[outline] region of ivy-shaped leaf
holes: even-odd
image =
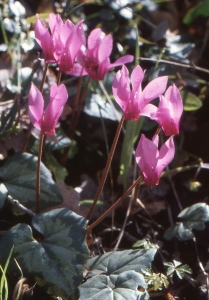
[[[38,285],[42,286],[49,294],[56,295],[71,300],[77,299],[78,295],[78,286],[81,284],[83,277],[84,264],[89,256],[89,252],[85,240],[86,219],[78,215],[67,209],[58,209],[45,213],[40,214],[33,216],[32,225],[44,238],[39,242],[35,240],[32,234],[32,229],[29,225],[23,224],[18,224],[3,234],[0,240],[0,256],[3,262],[10,251],[12,245],[14,245],[14,250],[13,257],[16,258],[23,272],[24,276],[32,276],[36,281]],[[14,269],[14,264],[10,267]]]
[[[148,251],[142,250],[129,250],[113,252],[109,252],[98,257],[98,256],[92,258],[88,260],[86,268],[89,270],[88,277],[92,277],[99,274],[104,273],[109,275],[116,276],[120,274],[125,271],[132,270],[141,273],[141,269],[149,267],[153,259],[157,249],[149,249]]]
[[[205,222],[209,221],[209,206],[204,203],[197,203],[183,210],[178,216],[181,220],[180,222],[166,230],[164,237],[165,239],[170,240],[175,236],[180,240],[184,241],[187,240],[191,239],[195,236],[194,235],[191,229],[202,230],[205,228]]]
[[[36,179],[37,157],[27,153],[21,154],[16,154],[6,161],[6,162],[0,170],[0,183],[2,180],[1,189],[1,194],[6,192],[2,185],[4,185],[9,195],[16,199],[20,201],[20,203],[27,207],[27,208],[34,209],[36,205]],[[62,202],[62,197],[60,193],[58,188],[52,179],[50,171],[41,162],[41,201],[40,203],[41,209],[59,204]],[[1,196],[0,200],[3,199]],[[1,208],[1,202],[0,205]]]
[[[79,291],[80,289],[80,296],[79,300],[96,300],[100,299],[111,300],[120,300],[124,299],[135,300],[149,299],[149,298],[146,292],[139,292],[138,289],[139,286],[146,286],[143,275],[139,274],[134,271],[126,271],[117,276],[116,281],[112,280],[111,276],[102,275],[98,275],[91,278],[86,282],[80,286]]]
[[[90,299],[94,300],[99,299],[113,300],[118,299],[118,300],[127,299],[135,300],[150,299],[145,289],[147,286],[142,273],[142,268],[149,268],[156,252],[156,249],[151,249],[147,250],[129,250],[107,253],[100,256],[89,259],[86,267],[89,271],[87,275],[88,280],[79,287],[80,292],[80,296],[79,300],[83,300]],[[142,290],[140,292],[139,286]]]

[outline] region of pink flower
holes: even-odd
[[[120,106],[124,112],[124,116],[126,120],[135,120],[139,119],[140,115],[149,116],[157,111],[157,107],[151,104],[148,104],[150,101],[156,98],[164,92],[166,88],[168,77],[164,76],[157,78],[148,83],[142,92],[142,86],[141,86],[144,76],[144,72],[139,65],[133,69],[131,76],[132,89],[131,91],[129,80],[129,73],[128,69],[124,66],[116,74],[113,81],[112,89],[114,97],[116,101]]]
[[[136,150],[136,161],[144,176],[145,184],[150,185],[158,185],[161,174],[163,170],[172,160],[174,156],[175,150],[174,142],[171,136],[162,147],[158,151],[158,144],[159,138],[157,135],[152,141],[148,139],[142,134]]]
[[[182,114],[183,110],[183,104],[181,96],[177,87],[173,84],[173,86],[170,86],[165,93],[165,96],[160,96],[160,102],[158,108],[156,112],[151,114],[150,117],[151,119],[155,120],[159,123],[163,130],[166,136],[174,135],[179,133],[179,126],[180,118]]]
[[[107,35],[99,28],[92,30],[87,40],[88,50],[84,44],[78,53],[77,59],[78,63],[76,67],[76,72],[71,74],[76,76],[85,75],[89,74],[94,80],[103,80],[106,73],[110,71],[115,67],[133,61],[134,57],[131,55],[127,55],[123,56],[115,61],[115,63],[110,64],[110,55],[112,51],[113,45],[113,37],[109,34]]]
[[[29,116],[32,123],[37,129],[41,130],[42,133],[46,135],[53,135],[55,132],[55,128],[59,118],[63,110],[64,105],[67,101],[68,95],[66,88],[63,84],[57,86],[56,82],[51,86],[50,93],[50,101],[44,112],[44,102],[43,97],[41,93],[36,86],[32,82],[31,87],[29,94]]]
[[[49,23],[51,36],[44,22],[38,17],[35,27],[35,36],[39,44],[42,48],[44,53],[46,62],[52,62],[56,61],[58,64],[60,72],[69,72],[73,71],[75,59],[80,48],[84,41],[84,37],[83,26],[82,27],[83,20],[79,22],[75,25],[69,20],[64,23],[59,15],[51,14],[49,16]]]
[[[42,49],[44,54],[45,60],[48,63],[52,63],[56,62],[54,55],[54,47],[51,34],[50,34],[48,29],[45,24],[43,20],[39,18],[38,14],[37,16],[38,19],[37,19],[34,30],[35,32],[35,36],[36,40]]]

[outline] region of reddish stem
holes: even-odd
[[[137,179],[127,190],[123,195],[123,196],[116,201],[106,212],[93,223],[87,227],[86,232],[87,234],[97,225],[107,216],[124,200],[130,193],[135,186],[142,180],[142,175],[140,175]]]
[[[40,211],[40,173],[42,153],[43,147],[44,135],[42,132],[40,135],[39,147],[38,158],[37,165],[37,169],[36,186],[36,212],[39,213]]]
[[[91,216],[99,198],[105,183],[110,166],[113,156],[117,143],[119,137],[123,124],[123,123],[125,119],[123,115],[122,117],[118,125],[118,126],[110,152],[108,158],[103,174],[101,181],[94,199],[94,201],[91,207],[87,216],[88,221],[89,220]]]

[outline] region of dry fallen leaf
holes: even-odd
[[[58,181],[57,183],[56,181],[57,186],[58,186],[63,198],[63,202],[60,205],[56,206],[56,208],[65,207],[84,217],[86,217],[89,209],[85,207],[86,208],[81,208],[79,205],[80,197],[79,193],[78,193],[73,189],[69,190],[66,184],[62,181]],[[53,208],[55,208],[54,206]]]

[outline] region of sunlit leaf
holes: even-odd
[[[198,17],[209,17],[209,1],[207,0],[201,2],[199,2],[198,5],[197,5],[188,11],[186,15],[184,16],[183,21],[184,24],[190,24]]]
[[[185,91],[181,91],[181,94],[184,105],[184,110],[187,111],[194,111],[200,109],[202,105],[202,101],[196,96],[193,93]]]

